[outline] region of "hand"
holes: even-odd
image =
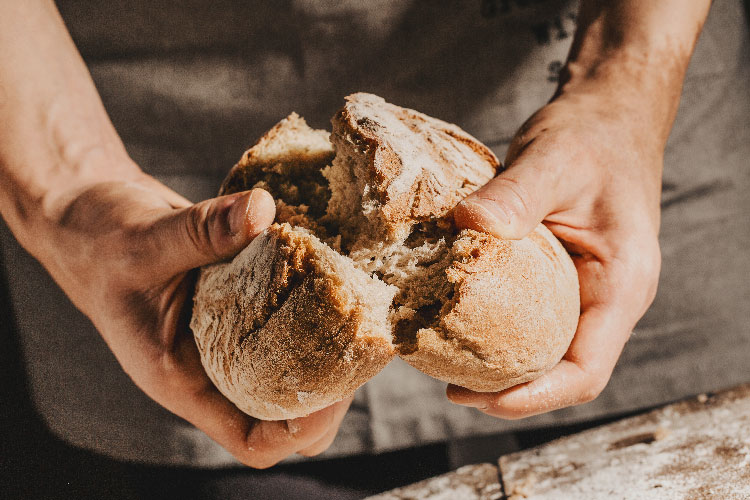
[[[563,93],[527,121],[513,140],[506,159],[507,170],[465,199],[455,210],[456,221],[460,226],[489,232],[501,238],[518,239],[527,235],[541,220],[561,240],[571,255],[578,271],[581,297],[581,316],[573,341],[561,362],[539,379],[496,393],[478,393],[454,386],[448,386],[447,395],[455,403],[476,407],[487,414],[508,419],[516,419],[590,401],[602,391],[633,328],[654,298],[660,267],[658,236],[663,143],[635,113],[634,109],[617,100],[590,93]]]
[[[350,402],[344,401],[304,418],[283,422],[261,422],[244,415],[216,390],[203,370],[195,342],[187,324],[190,314],[194,268],[234,256],[274,219],[274,202],[267,193],[258,190],[210,200],[194,205],[143,173],[128,157],[126,150],[108,118],[92,80],[52,0],[32,2],[0,2],[0,213],[19,242],[40,261],[78,308],[90,318],[132,380],[159,404],[196,425],[246,464],[257,467],[268,467],[291,453],[317,454],[329,446]]]
[[[495,394],[477,393],[449,385],[448,397],[456,403],[477,407],[488,414],[512,420],[590,401],[602,391],[633,328],[654,298],[660,266],[658,238],[662,162],[664,148],[678,107],[682,83],[691,54],[711,2],[707,0],[686,3],[673,0],[658,2],[581,0],[577,20],[578,27],[554,99],[528,120],[513,140],[506,159],[508,169],[457,206],[454,217],[460,226],[486,231],[502,238],[523,238],[542,220],[567,248],[578,270],[582,310],[575,337],[560,364],[538,379]]]
[[[169,410],[196,425],[243,462],[254,467],[268,467],[294,452],[311,456],[324,451],[332,442],[351,400],[343,401],[309,416],[288,421],[266,422],[254,419],[242,413],[215,388],[204,371],[188,322],[190,317],[194,268],[233,257],[274,220],[275,204],[268,193],[258,189],[193,204],[139,171],[125,180],[91,184],[69,196],[64,196],[52,212],[61,214],[46,225],[44,245],[37,246],[37,255],[71,299],[94,323],[126,372],[145,393]]]

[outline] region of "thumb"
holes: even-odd
[[[521,239],[531,232],[557,205],[558,184],[551,172],[540,165],[542,158],[521,156],[506,170],[479,189],[468,196],[455,207],[453,214],[456,224],[460,227],[486,232],[503,239]]]
[[[198,267],[227,259],[234,256],[250,243],[252,239],[265,229],[273,222],[275,215],[275,204],[273,198],[267,191],[260,189],[253,190],[210,199],[170,213],[152,227],[152,240],[159,246],[158,274],[170,276]]]

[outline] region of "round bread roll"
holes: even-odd
[[[428,375],[477,391],[498,391],[536,378],[561,360],[576,330],[579,312],[578,273],[561,244],[542,224],[523,240],[503,240],[471,230],[456,230],[450,212],[459,200],[491,179],[501,167],[493,152],[456,126],[388,103],[376,96],[360,93],[348,97],[346,104],[332,119],[333,134],[310,129],[296,113],[281,121],[244,155],[221,186],[221,195],[261,186],[275,196],[278,221],[232,261],[203,268],[197,283],[192,325],[206,371],[220,390],[244,412],[264,420],[300,417],[347,397],[398,355]]]

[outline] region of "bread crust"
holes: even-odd
[[[500,162],[490,149],[455,125],[428,116],[414,110],[393,105],[372,94],[358,93],[347,97],[345,106],[332,118],[333,138],[338,154],[364,155],[363,162],[368,165],[367,180],[368,192],[362,203],[374,203],[380,219],[387,230],[387,237],[403,238],[404,228],[420,221],[443,217],[464,197],[494,177],[500,167]]]
[[[453,263],[445,270],[446,278],[455,288],[450,301],[444,305],[434,326],[420,329],[416,334],[416,343],[400,354],[409,364],[433,377],[480,392],[495,392],[532,380],[558,363],[568,348],[577,327],[579,306],[578,280],[574,265],[562,246],[546,227],[540,224],[529,236],[521,240],[501,240],[490,235],[469,230],[463,231],[452,247]]]
[[[328,139],[329,134],[325,131],[311,129],[301,117],[293,112],[274,126],[259,139],[256,144],[245,152],[240,160],[230,171],[220,187],[219,196],[250,189],[263,179],[263,174],[272,172],[282,176],[293,176],[302,170],[318,172],[333,160],[334,149]],[[320,181],[324,182],[321,175]]]
[[[230,262],[204,267],[197,282],[191,324],[206,372],[219,390],[245,413],[263,420],[278,420],[303,416],[347,397],[384,367],[395,355],[385,320],[379,332],[367,316],[372,313],[385,315],[394,291],[390,293],[383,311],[371,306],[370,288],[355,290],[341,282],[344,278],[314,236],[292,228],[287,224],[273,224]],[[380,294],[388,286],[372,279],[370,287]]]

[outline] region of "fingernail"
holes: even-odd
[[[480,410],[483,410],[487,408],[487,403],[483,401],[467,401],[469,402],[455,403],[467,407],[476,408]]]
[[[482,399],[482,397],[473,392],[463,388],[452,388],[448,393],[448,399],[455,404],[463,406],[481,409],[485,409],[487,406],[487,402]]]
[[[264,190],[256,188],[251,191],[249,201],[250,212],[247,217],[249,233],[253,236],[257,235],[271,225],[275,219],[276,203],[271,194]]]
[[[472,199],[460,202],[465,211],[464,214],[471,220],[472,224],[484,231],[501,238],[505,237],[508,233],[511,222],[510,218],[496,203],[479,199]]]
[[[234,199],[230,207],[228,216],[230,233],[234,236],[244,231],[247,224],[247,215],[249,206],[251,206],[253,192],[251,191],[250,193],[239,196]]]

